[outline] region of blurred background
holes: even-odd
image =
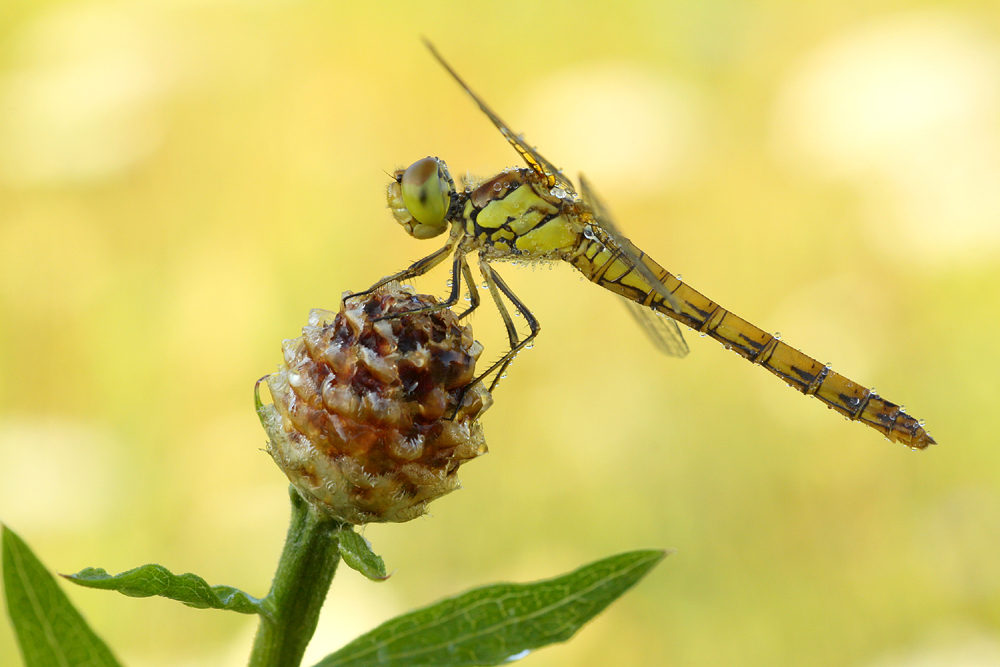
[[[395,614],[489,581],[544,579],[621,550],[668,546],[678,551],[574,640],[525,658],[528,665],[1000,665],[1000,454],[995,417],[1000,397],[1000,10],[989,2],[684,0],[664,3],[360,3],[198,0],[8,0],[0,5],[0,517],[60,573],[97,565],[115,573],[150,561],[264,595],[288,521],[287,483],[267,455],[252,401],[253,382],[278,366],[282,339],[298,336],[311,307],[336,308],[344,290],[359,290],[440,246],[407,237],[385,208],[386,173],[430,154],[447,160],[453,173],[486,176],[517,162],[515,153],[421,45],[426,35],[500,115],[570,174],[587,173],[629,237],[666,267],[721,304],[925,419],[940,446],[915,454],[803,397],[712,341],[689,333],[689,358],[660,357],[611,294],[579,279],[570,267],[497,267],[544,324],[536,346],[519,357],[484,420],[491,454],[462,468],[463,490],[434,503],[427,518],[363,531],[395,575],[377,585],[344,568],[336,581],[306,665]],[[255,619],[74,588],[67,591],[127,666],[245,665]],[[506,343],[500,319],[486,306],[472,320],[491,360]],[[20,661],[8,623],[0,623],[0,665]],[[417,281],[420,290],[444,294],[444,270]]]

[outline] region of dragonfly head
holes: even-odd
[[[448,213],[455,196],[455,186],[444,162],[435,157],[427,157],[414,163],[404,170],[395,171],[394,179],[389,185],[387,195],[388,205],[397,221],[415,238],[424,239],[434,237],[445,231],[448,225]]]

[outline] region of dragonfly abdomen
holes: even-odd
[[[831,370],[829,365],[823,364],[721,307],[716,305],[709,316],[697,329],[754,363],[762,366],[803,394],[814,396],[832,409],[853,421],[858,421],[877,430],[893,442],[899,442],[915,449],[922,449],[935,442],[918,421],[905,413],[900,406],[883,399],[869,389]],[[690,293],[709,301],[684,283],[674,294],[685,306]]]
[[[664,314],[718,341],[727,349],[768,370],[802,393],[813,396],[852,421],[858,421],[877,430],[893,442],[900,442],[914,449],[922,449],[935,442],[918,421],[909,416],[897,405],[883,399],[870,390],[831,370],[828,366],[797,350],[720,306],[678,279],[635,247],[634,252],[659,281],[663,289],[655,290],[604,243],[589,239],[580,245],[576,254],[568,260],[590,280],[630,300]],[[676,301],[677,311],[667,300],[663,292],[669,293]]]

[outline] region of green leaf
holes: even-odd
[[[7,527],[2,527],[2,552],[3,580],[8,613],[15,631],[26,667],[49,667],[55,665],[62,667],[118,667],[119,663],[105,643],[93,632],[50,574],[23,541]]]
[[[353,531],[350,527],[346,527],[338,532],[338,545],[340,553],[344,561],[348,566],[374,581],[383,581],[388,578],[383,559],[372,551],[370,543],[362,536]]]
[[[561,577],[527,584],[496,584],[473,590],[392,619],[320,661],[315,667],[364,667],[419,666],[452,667],[499,664],[520,658],[532,650],[569,639],[578,629],[626,591],[655,566],[666,554],[661,551],[637,551],[618,555],[590,564]]]
[[[130,597],[141,597],[160,596],[179,601],[191,607],[202,609],[224,609],[246,614],[263,613],[261,601],[235,588],[228,586],[210,586],[203,578],[190,573],[175,575],[166,568],[156,564],[148,564],[113,576],[99,568],[87,568],[74,575],[63,575],[66,579],[85,587],[117,591]]]

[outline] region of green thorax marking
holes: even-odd
[[[575,205],[568,199],[554,196],[532,171],[526,169],[510,169],[482,183],[469,193],[463,210],[466,232],[485,253],[488,258],[499,259],[522,257],[533,259],[563,259],[579,242],[583,226],[576,220]]]

